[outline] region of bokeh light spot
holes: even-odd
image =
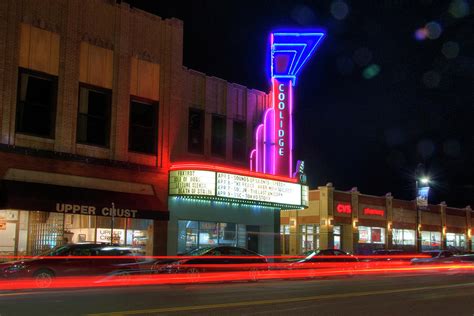
[[[428,71],[423,74],[422,80],[425,86],[429,88],[437,88],[441,80],[441,77],[439,73],[433,70],[429,71]]]
[[[344,1],[336,0],[337,1],[333,1],[331,5],[330,11],[334,18],[338,20],[342,20],[346,18],[349,12],[349,8],[347,4]]]
[[[426,24],[425,28],[427,31],[427,37],[431,39],[435,39],[439,38],[442,32],[442,28],[440,24],[436,22],[433,21]]]
[[[451,15],[456,18],[461,18],[467,16],[469,13],[470,8],[468,2],[463,0],[455,0],[450,3],[449,10],[448,10]]]
[[[459,47],[458,43],[450,41],[444,43],[441,50],[444,56],[449,59],[455,58],[458,56],[459,52]]]
[[[414,35],[415,37],[415,39],[420,40],[418,41],[425,40],[427,37],[427,29],[423,27],[416,30]]]
[[[371,79],[378,75],[380,71],[380,66],[376,64],[371,64],[371,65],[367,67],[363,70],[362,74],[365,79]]]

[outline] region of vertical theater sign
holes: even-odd
[[[304,65],[314,53],[324,36],[323,32],[273,32],[270,38],[270,64],[272,88],[272,107],[265,112],[263,122],[257,129],[255,141],[256,145],[250,156],[250,166],[251,170],[268,174],[293,177],[293,110],[294,106],[293,99],[293,88],[296,83],[298,74]]]
[[[256,128],[255,135],[255,147],[250,154],[250,170],[200,163],[179,163],[171,166],[169,180],[169,195],[176,198],[218,201],[223,202],[245,204],[281,209],[299,209],[307,207],[309,190],[301,176],[304,166],[301,161],[295,169],[293,158],[293,89],[296,83],[298,73],[313,54],[324,36],[323,32],[273,32],[270,37],[270,62],[272,90],[272,104],[263,114],[263,123]]]

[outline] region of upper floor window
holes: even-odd
[[[242,161],[246,160],[247,156],[246,149],[246,123],[242,121],[234,121],[233,124],[233,146],[232,144],[233,152],[233,160],[237,160]]]
[[[211,154],[218,156],[225,156],[226,152],[226,117],[218,115],[213,115],[212,118]]]
[[[196,153],[201,154],[204,152],[204,111],[197,109],[189,109],[188,132],[188,151],[192,153]]]
[[[141,100],[133,98],[130,103],[130,113],[129,136],[129,150],[132,151],[149,154],[156,154],[157,148],[157,113],[158,103],[151,101]]]
[[[16,131],[20,133],[33,134],[31,135],[54,138],[57,89],[57,77],[44,74],[20,68],[18,87],[18,99],[16,117]]]
[[[110,124],[111,92],[110,90],[86,86],[80,86],[77,129],[77,140],[79,143],[83,143],[107,147],[109,146]]]

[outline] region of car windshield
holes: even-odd
[[[432,257],[432,258],[436,257],[441,253],[438,251],[432,251],[428,252],[423,253]]]
[[[71,247],[67,245],[63,245],[61,246],[57,246],[52,249],[46,251],[41,254],[41,256],[57,256],[68,255],[71,249]]]
[[[209,252],[212,248],[211,247],[207,247],[205,248],[201,248],[195,249],[183,254],[183,256],[200,256],[204,255]]]

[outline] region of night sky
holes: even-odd
[[[415,171],[420,164],[433,181],[430,202],[434,204],[444,201],[455,207],[474,206],[474,2],[464,1],[367,0],[363,1],[172,1],[127,1],[135,6],[164,18],[175,17],[184,21],[184,65],[207,74],[268,92],[270,86],[265,66],[269,33],[274,29],[283,27],[300,28],[323,27],[328,34],[312,59],[301,72],[295,89],[296,157],[305,161],[309,181],[311,188],[331,182],[340,190],[349,190],[355,186],[364,194],[383,195],[390,191],[396,198],[414,199]]]

